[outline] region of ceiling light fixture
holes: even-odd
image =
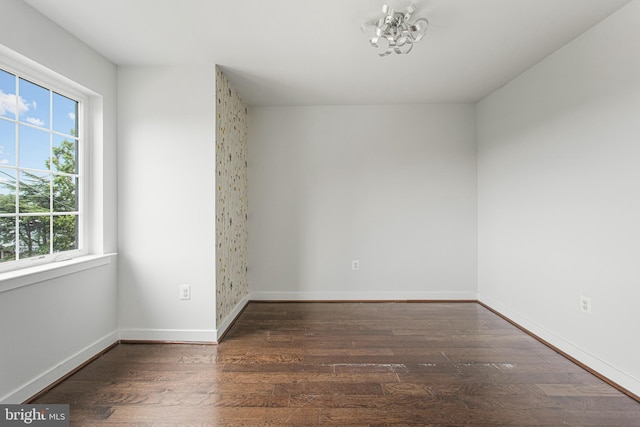
[[[363,24],[362,31],[366,34],[372,34],[369,38],[370,44],[379,51],[378,55],[382,57],[389,55],[393,52],[397,54],[408,54],[412,49],[414,44],[420,41],[424,36],[428,27],[429,21],[425,18],[420,18],[411,24],[409,21],[412,15],[416,10],[414,3],[407,7],[405,12],[400,12],[396,11],[385,4],[382,8],[382,11],[385,15],[377,21]]]

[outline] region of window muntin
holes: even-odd
[[[46,259],[81,249],[80,233],[83,216],[81,210],[80,189],[83,182],[80,162],[82,145],[79,115],[82,105],[80,101],[64,94],[54,88],[44,87],[23,76],[0,68],[0,270],[18,268],[24,259]]]

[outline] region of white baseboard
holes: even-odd
[[[602,360],[534,322],[509,309],[497,301],[481,294],[478,294],[478,301],[498,312],[509,319],[567,354],[591,369],[636,395],[640,397],[640,380],[618,369]]]
[[[5,404],[19,404],[34,396],[104,350],[118,341],[120,337],[117,330],[108,334],[65,359],[57,363],[52,367],[6,395],[0,398],[0,403]],[[3,367],[4,370],[10,367]]]
[[[411,292],[402,291],[398,292],[372,291],[350,292],[334,291],[326,292],[304,291],[295,291],[293,292],[252,292],[249,296],[251,300],[260,301],[397,301],[426,300],[449,300],[453,301],[460,300],[477,300],[477,294],[474,292],[422,292],[419,291]]]
[[[250,300],[251,293],[243,298],[217,327],[216,334],[216,341],[219,341],[233,322],[238,316]]]
[[[247,295],[240,301],[221,323],[216,329],[208,330],[163,329],[120,329],[120,339],[126,341],[155,341],[209,343],[216,344],[250,300],[250,295]]]
[[[134,329],[120,329],[120,339],[134,341],[156,341],[179,342],[217,343],[217,332],[215,329],[207,330],[170,329]]]

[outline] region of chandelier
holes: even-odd
[[[382,11],[385,15],[377,21],[363,24],[362,31],[366,34],[373,34],[369,39],[371,45],[379,51],[378,55],[382,57],[389,55],[393,52],[397,54],[406,54],[411,51],[415,43],[419,42],[424,36],[429,24],[427,18],[420,18],[410,23],[411,16],[416,10],[416,6],[412,4],[406,8],[405,12],[400,12],[396,11],[385,4],[382,8]]]

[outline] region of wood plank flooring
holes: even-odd
[[[120,344],[32,403],[67,403],[71,405],[71,425],[88,426],[325,425],[374,426],[382,425],[481,426],[640,426],[640,404],[611,387],[476,303],[250,303],[220,345]]]

